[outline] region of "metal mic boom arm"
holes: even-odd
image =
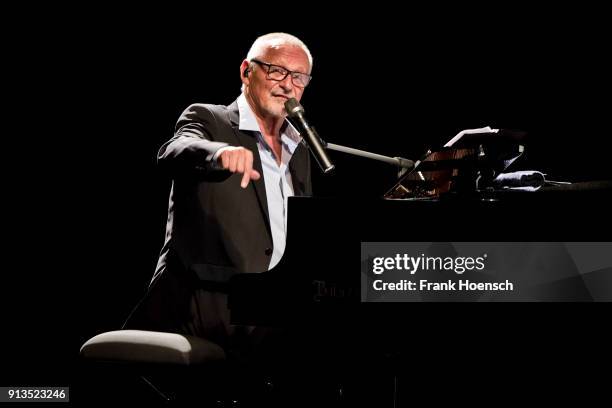
[[[327,149],[341,152],[384,162],[395,165],[400,169],[400,174],[413,168],[415,164],[414,161],[400,157],[391,157],[378,154],[345,146],[329,143],[322,141],[323,146]]]

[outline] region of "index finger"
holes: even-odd
[[[241,186],[242,188],[246,188],[251,178],[251,173],[253,161],[253,156],[252,156],[249,151],[244,157],[244,173],[241,182]]]

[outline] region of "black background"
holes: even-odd
[[[324,140],[389,155],[415,159],[428,148],[442,145],[462,129],[486,126],[526,130],[530,136],[526,152],[516,168],[543,170],[555,179],[575,181],[612,179],[607,157],[610,109],[609,27],[598,10],[507,8],[492,9],[444,8],[429,10],[342,6],[336,11],[268,4],[244,6],[222,11],[190,6],[177,10],[58,6],[4,13],[7,47],[3,169],[5,223],[2,295],[2,385],[69,384],[79,375],[75,368],[79,346],[93,334],[118,328],[144,290],[152,273],[163,237],[169,181],[155,166],[156,149],[172,135],[174,123],[183,109],[194,102],[229,104],[240,94],[239,67],[254,38],[269,31],[286,31],[298,36],[308,45],[314,57],[313,80],[301,102]],[[395,182],[393,167],[334,153],[336,175],[324,178],[315,167],[315,195],[366,198],[380,196]],[[610,239],[595,228],[593,239]],[[601,322],[593,322],[592,330],[599,332]],[[261,17],[250,8],[264,9]],[[523,304],[516,313],[528,313]],[[551,318],[562,321],[552,310]]]

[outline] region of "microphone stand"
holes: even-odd
[[[328,149],[366,158],[380,161],[395,165],[398,167],[398,177],[400,177],[415,166],[415,162],[411,160],[400,157],[391,157],[349,147],[326,142],[322,141],[325,148]]]

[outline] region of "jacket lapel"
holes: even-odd
[[[250,150],[253,154],[253,169],[258,171],[261,175],[260,179],[249,183],[254,189],[259,202],[260,209],[264,217],[266,227],[271,237],[272,237],[267,200],[263,170],[255,136],[252,132],[242,131],[239,128],[239,112],[237,102],[232,103],[227,109],[228,117],[237,140],[237,146],[241,146]]]
[[[295,196],[301,196],[306,194],[306,181],[299,176],[306,174],[304,171],[301,172],[297,170],[300,166],[304,166],[304,160],[308,158],[303,156],[308,154],[308,152],[301,142],[296,149],[289,163],[289,169],[291,176],[294,193]]]

